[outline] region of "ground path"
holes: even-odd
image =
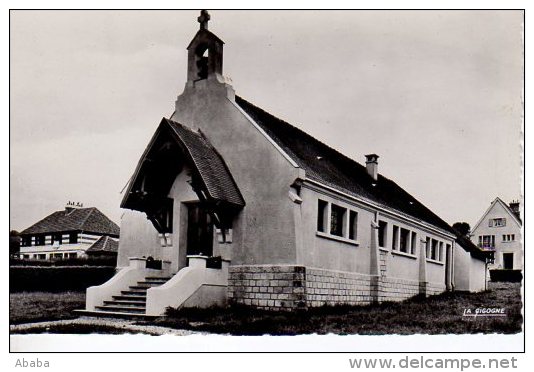
[[[47,331],[58,326],[96,326],[107,327],[116,329],[120,333],[136,333],[152,335],[171,335],[182,336],[196,334],[201,334],[201,332],[197,332],[186,330],[173,329],[159,326],[135,324],[139,320],[130,320],[110,318],[105,319],[88,317],[81,317],[74,319],[39,322],[10,325],[10,334],[31,333],[48,333]]]

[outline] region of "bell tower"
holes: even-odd
[[[187,48],[188,52],[188,67],[187,84],[193,84],[199,81],[213,78],[222,77],[223,57],[223,48],[224,42],[214,34],[208,30],[208,23],[210,19],[210,15],[206,10],[202,10],[197,20],[201,27],[192,40]]]

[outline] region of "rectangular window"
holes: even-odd
[[[73,253],[68,253],[68,258],[75,258],[77,257],[77,253],[75,252]]]
[[[21,246],[26,247],[31,246],[32,241],[32,237],[30,236],[23,236],[21,240]]]
[[[438,259],[440,262],[443,262],[443,242],[439,242],[439,246]]]
[[[483,235],[479,237],[479,246],[484,249],[494,249],[495,247],[495,235]]]
[[[388,224],[384,221],[379,221],[378,238],[380,247],[386,247],[387,241],[387,226]]]
[[[507,240],[508,235],[502,235],[502,241],[504,242],[508,241]]]
[[[428,237],[426,239],[426,258],[431,258],[431,239],[432,238]]]
[[[69,234],[69,244],[77,244],[78,242],[78,234],[75,232],[73,232]]]
[[[36,246],[45,245],[45,235],[36,235],[35,239],[35,244]]]
[[[358,216],[357,212],[350,210],[349,215],[349,239],[356,240],[357,240],[357,224]]]
[[[408,253],[408,242],[410,231],[406,229],[402,228],[400,230],[400,240],[399,249],[401,252]]]
[[[502,227],[506,226],[506,218],[496,218],[492,219],[489,219],[489,227]]]
[[[63,254],[61,253],[55,253],[51,256],[55,259],[61,259],[63,258]]]
[[[344,229],[346,214],[346,209],[333,204],[332,203],[331,208],[330,234],[342,237],[344,236]]]
[[[326,225],[328,209],[328,204],[327,202],[322,200],[318,200],[318,205],[317,226],[317,231],[322,232],[326,232]]]
[[[510,242],[511,241],[515,241],[515,234],[511,234]]]
[[[398,242],[398,235],[399,227],[395,225],[393,225],[392,243],[392,250],[397,250]]]
[[[431,257],[429,257],[433,260],[437,260],[438,256],[438,241],[434,239],[432,239],[431,242]]]
[[[59,245],[62,244],[62,234],[60,233],[56,233],[58,234],[53,234],[52,237],[51,244],[54,245],[54,243],[59,244]]]
[[[410,253],[413,255],[417,254],[416,253],[417,240],[417,236],[416,232],[411,232],[411,242]]]
[[[46,258],[46,254],[39,254],[38,257],[40,260],[45,260]]]

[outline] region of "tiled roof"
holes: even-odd
[[[146,207],[143,203],[143,180],[148,168],[147,163],[153,166],[156,161],[153,157],[155,151],[153,145],[164,136],[170,136],[175,142],[179,151],[172,155],[182,158],[181,160],[187,162],[194,172],[198,175],[201,182],[201,188],[208,200],[214,202],[224,202],[241,209],[246,203],[222,157],[210,143],[204,135],[169,119],[163,118],[157,130],[139,162],[135,172],[129,183],[128,188],[120,207],[144,211]],[[161,189],[170,188],[174,179],[168,179],[157,182]],[[199,189],[194,191],[198,193]]]
[[[115,240],[106,235],[101,237],[89,247],[86,251],[87,252],[118,252],[118,242]]]
[[[301,167],[306,171],[306,177],[351,195],[365,198],[400,213],[428,223],[451,233],[455,233],[452,227],[404,190],[393,181],[379,174],[376,181],[367,173],[366,167],[340,153],[299,129],[253,105],[240,97],[236,96],[236,103]]]
[[[220,155],[204,136],[200,132],[196,132],[174,121],[168,119],[164,119],[180,139],[187,149],[193,161],[195,166],[199,172],[209,194],[212,199],[226,201],[239,206],[244,206],[245,202],[223,159]]]
[[[68,210],[56,211],[28,228],[21,232],[21,235],[36,234],[54,233],[72,231],[82,231],[115,236],[119,236],[119,227],[95,207],[89,208],[76,208]]]

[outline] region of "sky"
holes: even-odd
[[[379,154],[378,172],[393,180],[449,223],[465,221],[473,226],[497,195],[507,202],[521,197],[522,171],[523,64],[522,11],[211,11],[210,30],[224,40],[224,72],[239,95],[305,131],[362,164],[367,153]],[[172,115],[175,100],[186,84],[186,47],[198,29],[198,11],[10,11],[10,229],[23,230],[54,211],[63,209],[69,200],[98,208],[115,222],[120,223],[122,191],[161,118]]]

